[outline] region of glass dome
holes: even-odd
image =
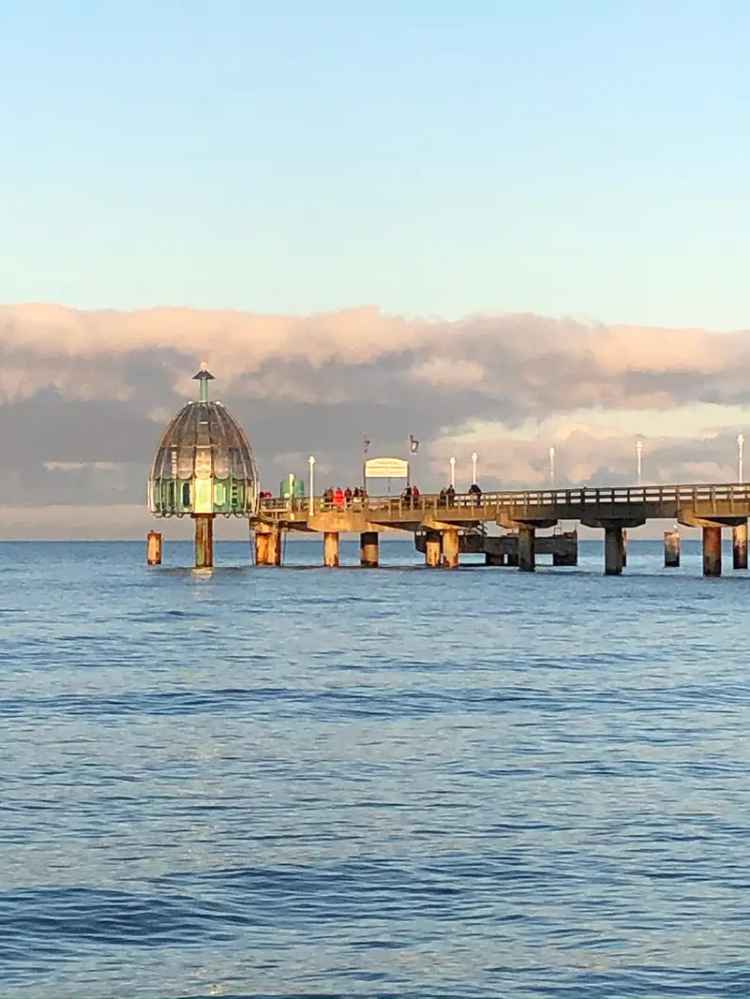
[[[208,401],[207,382],[214,377],[203,367],[195,377],[201,383],[201,400],[186,404],[170,423],[162,437],[153,462],[148,484],[148,505],[151,512],[158,517],[222,514],[226,516],[249,516],[257,511],[259,485],[257,469],[251,448],[245,433],[221,402]]]

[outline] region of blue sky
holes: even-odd
[[[473,3],[459,16],[457,3],[321,4],[278,4],[230,3],[5,3],[0,6],[4,100],[0,103],[2,228],[0,301],[57,301],[81,307],[132,308],[164,304],[300,313],[372,303],[397,314],[455,317],[483,311],[523,311],[643,324],[747,329],[746,240],[750,225],[748,190],[750,76],[746,73],[749,9],[741,3]]]

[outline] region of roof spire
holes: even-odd
[[[207,362],[202,360],[200,368],[197,374],[193,376],[193,380],[200,380],[200,402],[204,403],[208,401],[208,380],[214,380],[214,376],[208,371]]]

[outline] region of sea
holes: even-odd
[[[722,579],[703,579],[698,543],[684,542],[682,567],[664,570],[661,543],[631,540],[624,576],[604,577],[601,542],[582,542],[579,566],[524,573],[466,557],[458,571],[426,569],[410,544],[382,542],[382,569],[360,570],[356,543],[344,543],[341,570],[322,569],[320,541],[287,543],[284,568],[253,568],[247,544],[218,543],[215,571],[195,574],[190,544],[166,542],[164,566],[147,569],[143,543],[3,543],[0,547],[0,996],[28,999],[350,999],[649,999],[750,997],[750,627],[750,577],[732,570],[728,546]]]

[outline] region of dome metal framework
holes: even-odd
[[[200,400],[187,403],[174,418],[164,432],[154,458],[148,483],[148,507],[156,517],[217,515],[248,517],[258,512],[259,477],[252,450],[244,431],[220,401],[208,401],[208,381],[214,379],[204,365],[194,378],[200,381]]]

